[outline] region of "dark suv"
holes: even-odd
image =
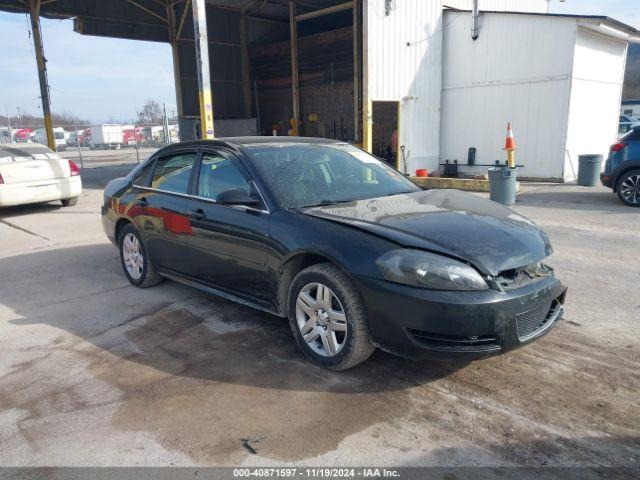
[[[601,174],[601,180],[603,185],[613,189],[617,194],[621,201],[629,206],[640,207],[640,126],[635,126],[620,138],[618,142],[611,146],[609,156],[606,162],[604,171]]]

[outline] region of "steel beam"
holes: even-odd
[[[299,88],[298,65],[298,53],[297,42],[298,38],[297,34],[296,11],[296,0],[290,0],[289,4],[290,16],[290,38],[291,60],[291,65],[292,73],[291,77],[292,93],[292,120],[291,128],[293,136],[298,136],[299,132],[299,122],[300,118],[299,103]]]
[[[134,0],[125,0],[129,3],[150,15],[153,16],[158,19],[165,23],[168,23],[167,18],[163,17],[155,12],[139,4]]]
[[[358,0],[354,0],[353,3],[352,15],[353,19],[353,61],[354,65],[353,72],[353,87],[354,91],[353,95],[354,99],[354,140],[357,144],[359,140],[359,129],[360,125],[359,116],[360,105],[359,98],[360,91],[359,56],[359,25]]]
[[[172,54],[174,75],[175,93],[176,91],[177,113],[179,118],[183,117],[182,83],[181,78],[180,61],[178,45],[178,35],[179,35],[176,24],[175,6],[171,4],[167,1],[166,6],[166,12],[168,23],[169,39],[172,50]]]
[[[196,63],[198,76],[199,98],[201,125],[200,137],[204,139],[211,139],[215,138],[214,125],[214,111],[211,87],[208,40],[206,12],[205,0],[192,0],[192,4],[196,53]]]
[[[296,16],[295,18],[297,22],[308,20],[319,17],[335,13],[346,10],[352,9],[354,5],[354,1],[350,1],[345,3],[317,10]]]
[[[42,104],[43,114],[47,140],[47,144],[52,150],[56,150],[55,140],[53,132],[50,105],[49,89],[47,75],[46,64],[46,60],[44,56],[43,49],[39,18],[40,6],[40,0],[29,0],[30,19],[37,65]]]
[[[176,38],[178,41],[181,37],[182,31],[187,14],[190,6],[191,0],[186,0],[185,5],[184,3],[184,8],[177,31]]]
[[[245,117],[251,117],[252,109],[251,84],[250,71],[250,62],[248,46],[247,23],[245,14],[240,17],[240,34],[241,56],[242,81],[243,97],[243,108]]]
[[[372,104],[369,89],[369,73],[368,50],[368,2],[363,1],[362,4],[362,90],[362,148],[371,153],[373,152],[372,143]]]

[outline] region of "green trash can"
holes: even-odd
[[[506,166],[498,166],[496,167],[490,168],[488,173],[489,177],[490,199],[492,200],[508,206],[515,205],[517,185],[516,181],[517,173],[517,169]]]
[[[581,155],[578,157],[579,163],[577,184],[581,186],[596,186],[599,182],[603,157],[602,155]]]

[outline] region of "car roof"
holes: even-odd
[[[339,140],[310,137],[271,136],[242,136],[240,137],[223,137],[210,140],[193,140],[180,142],[172,144],[161,149],[162,151],[182,147],[199,147],[216,146],[245,147],[259,145],[269,145],[278,146],[294,144],[309,145],[326,145],[347,144]]]

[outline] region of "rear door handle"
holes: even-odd
[[[198,220],[202,220],[206,218],[206,215],[202,209],[198,209],[196,210],[191,212],[190,216],[195,219]]]
[[[148,202],[146,198],[144,196],[136,201],[136,204],[141,207],[144,207],[148,206]]]

